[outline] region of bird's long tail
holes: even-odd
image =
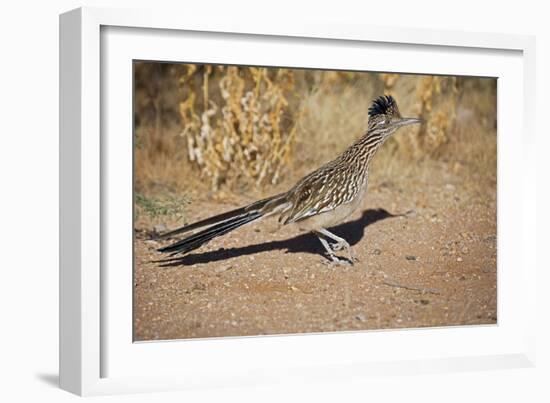
[[[160,238],[165,238],[203,228],[205,229],[188,236],[183,239],[165,247],[158,249],[159,252],[168,253],[172,256],[189,252],[198,248],[213,239],[228,233],[244,225],[274,212],[275,210],[286,202],[283,194],[258,201],[247,206],[214,216],[198,222],[178,228],[160,236]]]

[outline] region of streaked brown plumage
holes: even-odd
[[[201,229],[200,231],[159,250],[172,255],[190,252],[213,239],[248,223],[265,217],[277,215],[280,225],[297,223],[315,233],[323,245],[329,257],[336,263],[344,262],[336,257],[335,252],[346,248],[349,261],[353,264],[354,258],[351,246],[344,240],[325,229],[344,221],[359,207],[366,194],[369,164],[378,149],[390,135],[400,127],[421,121],[414,118],[402,118],[394,98],[390,96],[382,96],[374,100],[369,112],[368,131],[339,156],[303,178],[287,192],[258,201],[247,206],[188,225],[162,235],[168,237]],[[326,238],[336,242],[330,244]]]

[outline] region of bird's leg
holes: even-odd
[[[330,245],[333,251],[338,251],[344,249],[347,251],[349,260],[353,263],[353,262],[358,260],[355,255],[352,248],[349,244],[345,239],[338,236],[323,228],[322,228],[317,231],[321,234],[335,241],[335,244]]]
[[[337,264],[341,264],[344,262],[335,255],[333,250],[327,240],[320,234],[316,232],[316,234],[318,238],[324,247],[326,251],[333,263]]]

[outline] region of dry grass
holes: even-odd
[[[493,185],[496,178],[496,80],[456,77],[321,71],[291,69],[147,63],[135,64],[135,148],[136,190],[145,197],[157,197],[163,194],[185,194],[192,198],[195,192],[225,199],[233,192],[260,195],[286,187],[300,177],[334,157],[365,132],[368,118],[367,111],[373,98],[383,93],[395,95],[404,116],[421,116],[426,124],[401,131],[385,144],[375,159],[373,170],[382,181],[384,177],[405,178],[414,175],[421,180],[429,180],[433,165],[424,162],[440,162],[452,172],[459,173],[469,187]]]

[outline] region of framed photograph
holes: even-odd
[[[533,168],[529,156],[534,92],[534,41],[532,37],[313,23],[288,25],[223,22],[165,12],[84,8],[60,16],[60,216],[60,381],[62,388],[83,395],[247,385],[360,376],[525,367],[533,365],[535,265],[531,245],[523,240],[535,224],[531,205],[535,185],[526,179]]]

